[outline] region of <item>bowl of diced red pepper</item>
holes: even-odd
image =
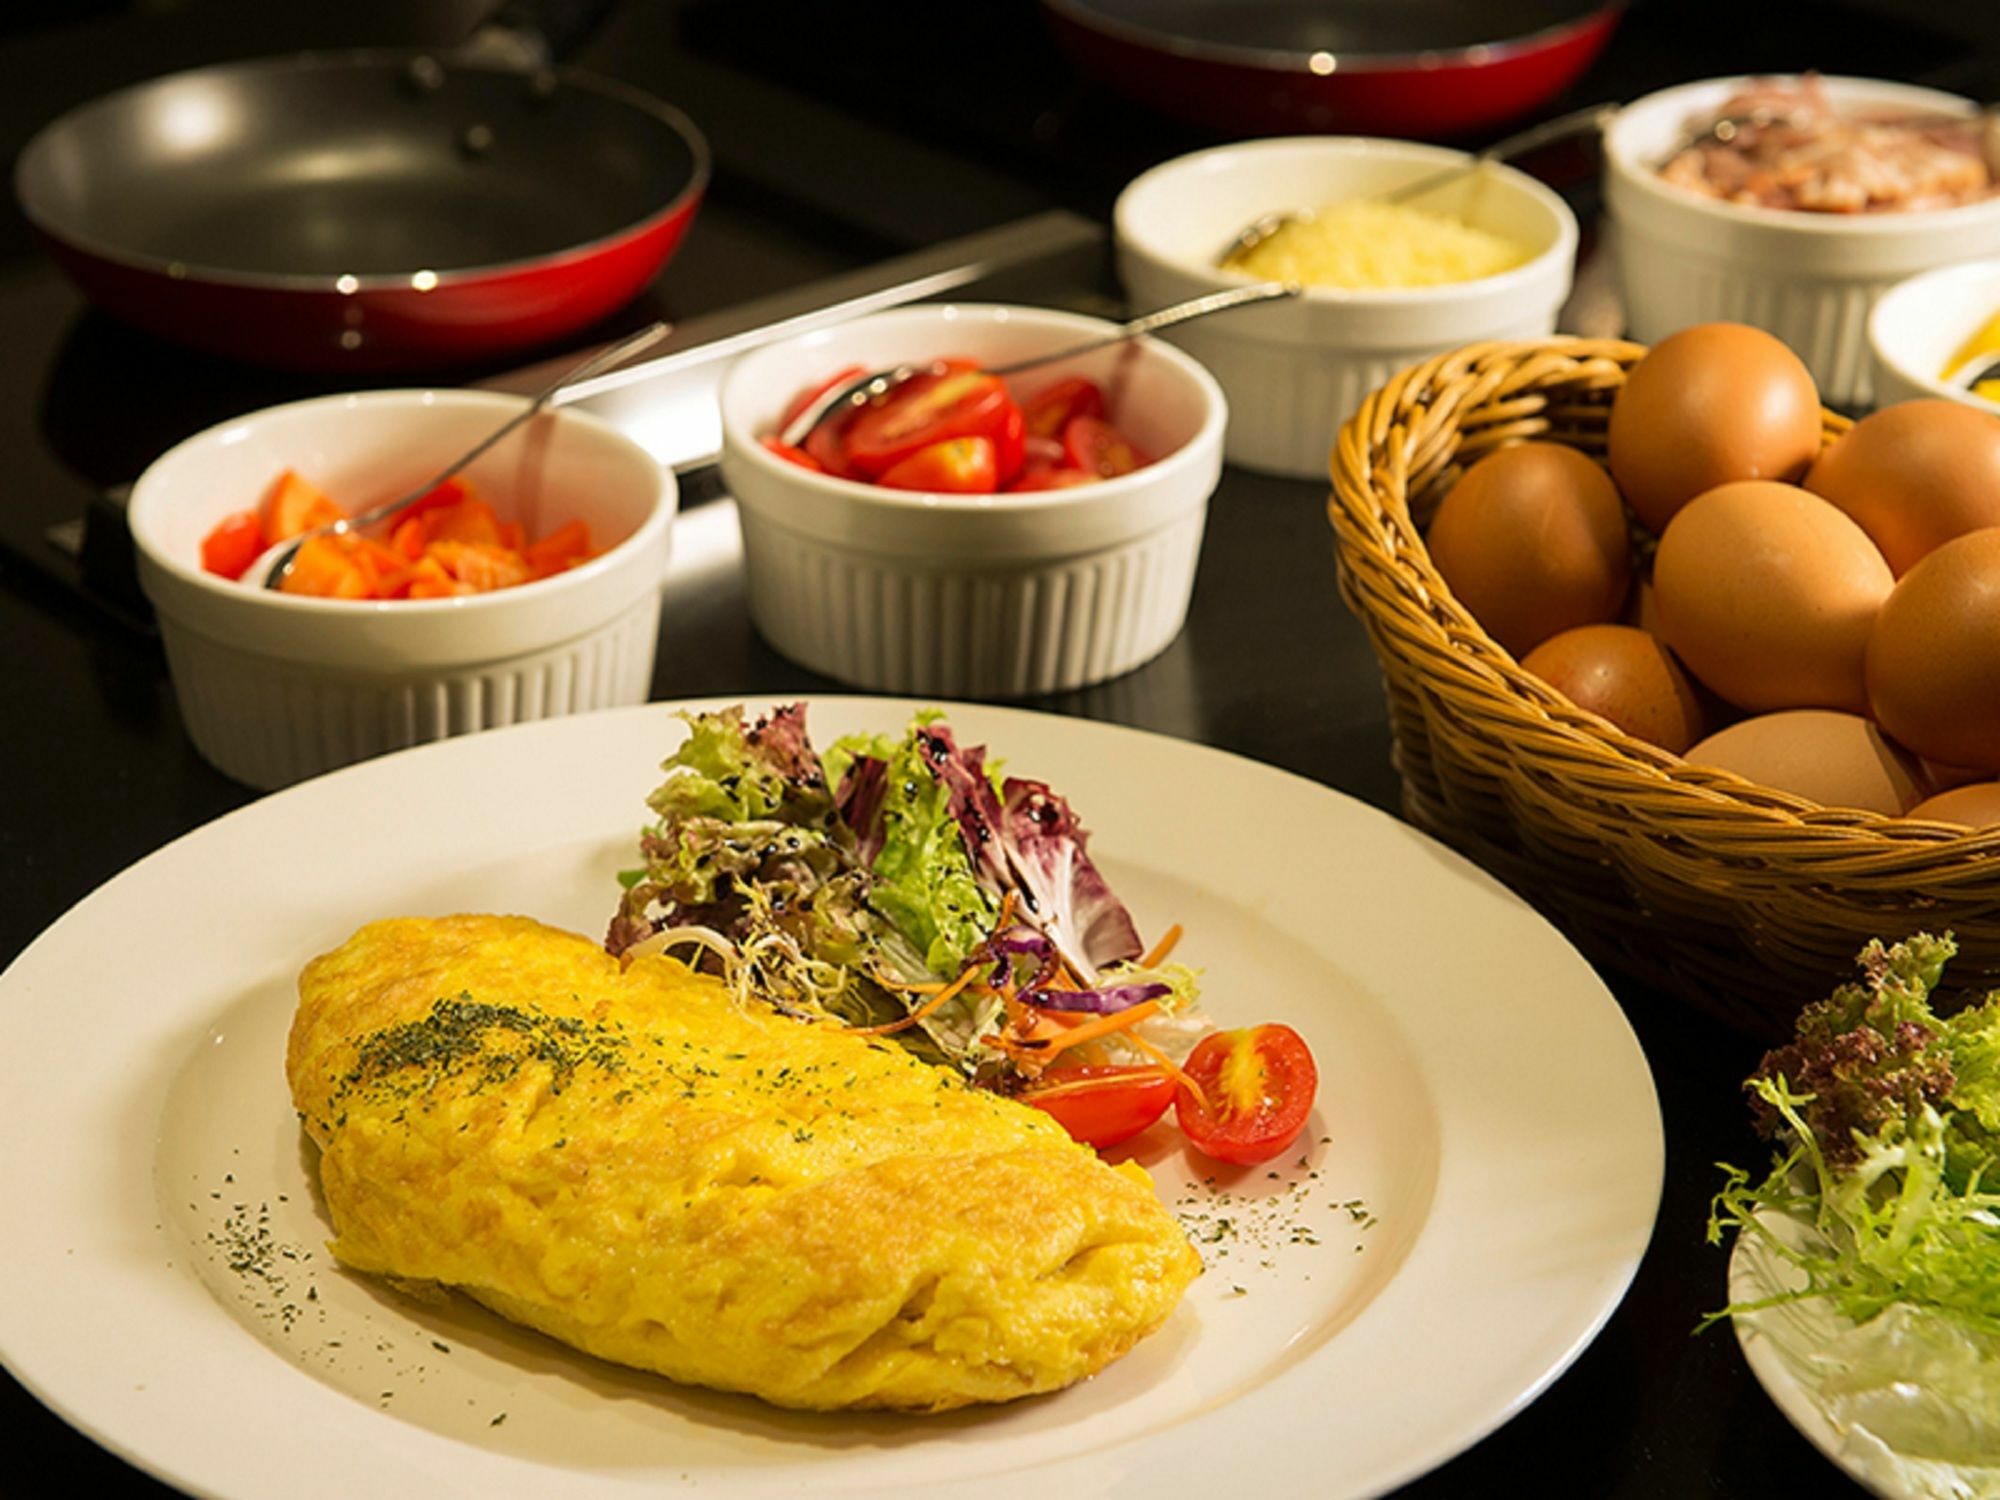
[[[1169,646],[1185,617],[1209,497],[1219,477],[1226,402],[1211,376],[1184,353],[1156,340],[1135,340],[1003,378],[992,370],[1113,332],[1115,324],[1061,311],[994,305],[920,305],[872,315],[755,351],[733,366],[722,387],[723,475],[741,510],[752,620],[780,652],[845,683],[882,690],[1011,698],[1080,687],[1131,670]],[[875,399],[842,404],[794,445],[782,440],[791,419],[829,390],[907,363],[919,373]]]
[[[277,786],[390,749],[505,724],[645,700],[650,686],[676,487],[647,451],[605,423],[572,409],[544,412],[381,531],[319,533],[316,529],[409,492],[522,408],[522,398],[487,392],[385,391],[310,400],[268,409],[197,434],[158,459],[136,483],[129,512],[142,585],[157,614],[184,719],[199,750],[228,774],[259,787]],[[240,577],[271,544],[309,535],[281,591]]]

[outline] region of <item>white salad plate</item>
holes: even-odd
[[[604,1497],[689,1493],[1084,1497],[1375,1496],[1443,1462],[1521,1411],[1586,1347],[1622,1297],[1650,1237],[1664,1169],[1660,1113],[1642,1050],[1600,979],[1549,925],[1477,868],[1388,816],[1305,779],[1185,742],[1078,720],[969,705],[948,712],[957,735],[1068,797],[1093,833],[1092,853],[1148,938],[1177,920],[1218,1024],[1290,1023],[1310,1041],[1322,1070],[1318,1106],[1297,1149],[1265,1167],[1225,1171],[1186,1153],[1169,1119],[1135,1144],[1209,1266],[1163,1329],[1097,1378],[1049,1398],[937,1417],[796,1414],[599,1363],[455,1298],[423,1298],[339,1270],[281,1068],[299,968],[368,920],[390,915],[509,910],[597,934],[611,916],[659,766],[684,733],[670,706],[654,705],[486,733],[380,758],[266,797],[159,850],[77,905],[0,976],[0,1266],[0,1361],[46,1404],[111,1450],[170,1483],[208,1497]],[[829,697],[808,714],[816,745],[857,730],[901,730],[914,704]]]
[[[1855,1327],[1821,1299],[1805,1299],[1734,1316],[1738,1342],[1755,1377],[1794,1428],[1842,1470],[1880,1500],[1987,1500],[2000,1495],[2000,1469],[1967,1467],[1900,1451],[1867,1423],[1867,1406],[1851,1399],[1844,1405],[1824,1393],[1826,1358]],[[1804,1275],[1776,1251],[1753,1237],[1738,1235],[1731,1254],[1728,1282],[1730,1304],[1751,1303],[1801,1288]],[[1811,1238],[1813,1231],[1801,1222],[1767,1210],[1758,1217],[1772,1232],[1795,1244]]]

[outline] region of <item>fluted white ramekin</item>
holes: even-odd
[[[1366,394],[1418,359],[1470,342],[1549,335],[1571,285],[1577,244],[1576,220],[1560,197],[1528,175],[1495,165],[1418,201],[1529,247],[1529,261],[1501,275],[1441,286],[1377,290],[1309,288],[1297,299],[1234,311],[1163,334],[1210,369],[1228,396],[1232,414],[1224,450],[1232,463],[1291,477],[1325,479],[1337,429]],[[1150,308],[1249,282],[1253,278],[1215,266],[1216,257],[1243,227],[1274,211],[1307,208],[1383,193],[1465,160],[1465,153],[1438,147],[1370,138],[1310,137],[1252,141],[1202,151],[1161,164],[1136,178],[1118,198],[1114,219],[1120,276],[1134,308]]]
[[[1621,284],[1630,336],[1648,344],[1692,323],[1738,321],[1772,332],[1802,357],[1829,405],[1864,408],[1875,399],[1866,323],[1878,298],[1897,282],[1932,267],[2000,252],[2000,197],[1954,208],[1912,213],[1834,214],[1756,208],[1717,200],[1665,182],[1657,171],[1671,153],[1752,80],[1741,76],[1693,83],[1651,94],[1622,109],[1605,133],[1606,199],[1617,229]],[[1914,113],[1967,112],[1974,106],[1956,95],[1877,80],[1831,77],[1821,80],[1836,108],[1904,108]]]
[[[1162,652],[1180,632],[1191,594],[1209,497],[1219,479],[1226,403],[1214,380],[1189,357],[1154,340],[1137,341],[1016,377],[1009,384],[1023,397],[1068,375],[1085,375],[1107,388],[1113,422],[1154,462],[1129,475],[1070,488],[1016,494],[954,495],[901,491],[815,474],[762,448],[793,396],[851,364],[876,369],[956,355],[998,365],[1112,331],[1102,320],[1023,306],[916,306],[874,315],[752,352],[731,368],[721,391],[724,480],[740,507],[752,618],[782,654],[842,682],[875,690],[973,698],[1013,698],[1078,688],[1128,672]]]
[[[564,574],[514,588],[454,599],[374,602],[319,599],[255,589],[208,574],[199,567],[200,540],[224,514],[253,505],[281,470],[291,467],[355,510],[392,498],[425,479],[521,408],[522,397],[465,391],[386,391],[320,398],[268,409],[195,435],[155,461],[136,484],[129,509],[142,586],[156,611],[183,720],[198,750],[224,773],[259,789],[275,788],[386,751],[491,727],[645,701],[650,685],[676,492],[673,481],[643,448],[595,418],[571,410],[546,413],[476,462],[466,474],[504,519],[520,520],[532,537],[582,518],[602,554]]]
[[[1936,398],[1952,399],[1990,413],[1997,404],[1941,378],[1942,371],[1969,339],[2000,311],[2000,258],[1937,268],[1901,282],[1879,298],[1869,320],[1869,339],[1874,362],[1875,399],[1878,406],[1904,400]]]

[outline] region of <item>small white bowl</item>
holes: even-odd
[[[1690,83],[1647,96],[1622,109],[1605,133],[1606,199],[1616,227],[1622,291],[1630,336],[1648,344],[1691,324],[1722,320],[1755,325],[1779,337],[1804,359],[1828,404],[1859,409],[1875,399],[1866,324],[1877,299],[1898,281],[1935,266],[2000,253],[2000,197],[1937,211],[1845,215],[1758,208],[1712,199],[1662,180],[1657,171],[1675,147],[1753,79],[1740,77]],[[1972,104],[1949,93],[1875,80],[1828,76],[1821,81],[1836,108],[1892,106],[1917,112],[1970,112]]]
[[[1109,333],[1114,325],[1092,318],[1026,307],[925,305],[880,313],[755,351],[733,365],[721,388],[723,478],[740,506],[752,618],[783,655],[842,682],[875,690],[975,698],[1031,696],[1086,686],[1133,670],[1165,649],[1182,627],[1193,583],[1209,497],[1219,479],[1226,403],[1214,380],[1190,358],[1154,340],[1133,341],[1011,379],[1023,399],[1066,376],[1083,375],[1106,387],[1112,421],[1154,462],[1131,474],[1071,488],[1015,494],[961,495],[902,491],[816,474],[761,447],[795,395],[850,364],[876,369],[954,355],[997,365]]]
[[[168,451],[140,475],[128,511],[142,586],[157,614],[182,716],[199,751],[226,774],[257,788],[271,789],[386,751],[491,727],[645,701],[650,685],[676,492],[672,479],[644,449],[594,417],[563,409],[545,413],[471,465],[466,476],[502,518],[520,521],[532,538],[576,518],[586,522],[600,555],[556,577],[489,593],[442,600],[344,601],[283,594],[225,580],[200,569],[201,538],[227,513],[254,506],[279,472],[292,467],[353,511],[393,498],[427,478],[523,407],[523,397],[482,392],[405,390],[317,398],[264,410],[202,432]]]
[[[1990,412],[2000,411],[2000,405],[1941,379],[1941,373],[1967,340],[2000,310],[2000,258],[1939,268],[1902,281],[1879,299],[1868,320],[1869,341],[1874,363],[1874,391],[1877,406],[1904,400],[1944,397]]]
[[[1232,311],[1163,334],[1212,370],[1231,402],[1232,418],[1225,446],[1230,462],[1289,477],[1325,479],[1337,428],[1366,394],[1418,359],[1477,340],[1538,338],[1550,333],[1571,285],[1577,242],[1575,218],[1557,194],[1524,173],[1497,165],[1424,197],[1420,203],[1521,243],[1534,252],[1527,263],[1499,275],[1439,286],[1377,290],[1312,287],[1294,300]],[[1145,309],[1248,283],[1254,278],[1214,265],[1237,232],[1265,214],[1380,194],[1465,160],[1465,152],[1372,138],[1308,137],[1249,141],[1176,158],[1138,176],[1121,194],[1113,211],[1119,271],[1134,308]]]

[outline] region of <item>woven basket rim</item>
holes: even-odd
[[[1330,456],[1329,516],[1338,537],[1343,590],[1351,596],[1372,584],[1397,594],[1411,607],[1395,620],[1399,630],[1417,629],[1419,645],[1453,668],[1460,688],[1498,713],[1570,737],[1604,778],[1645,784],[1680,800],[1689,816],[1705,811],[1765,838],[1798,837],[1838,841],[1845,862],[1869,845],[1885,862],[1879,874],[1890,875],[1902,859],[1928,869],[1944,853],[1955,861],[2000,854],[2000,826],[1984,830],[1857,809],[1829,808],[1718,768],[1701,766],[1629,735],[1527,672],[1457,601],[1432,561],[1409,503],[1410,491],[1437,487],[1452,471],[1460,443],[1439,442],[1439,419],[1462,442],[1468,417],[1490,427],[1505,419],[1509,403],[1561,392],[1604,399],[1647,348],[1625,340],[1557,336],[1538,340],[1474,343],[1415,364],[1369,395],[1342,426]],[[1518,418],[1495,448],[1538,437],[1562,441],[1545,416]],[[1822,408],[1823,439],[1830,441],[1853,425],[1847,417]],[[1388,484],[1377,487],[1378,451],[1392,473]]]

